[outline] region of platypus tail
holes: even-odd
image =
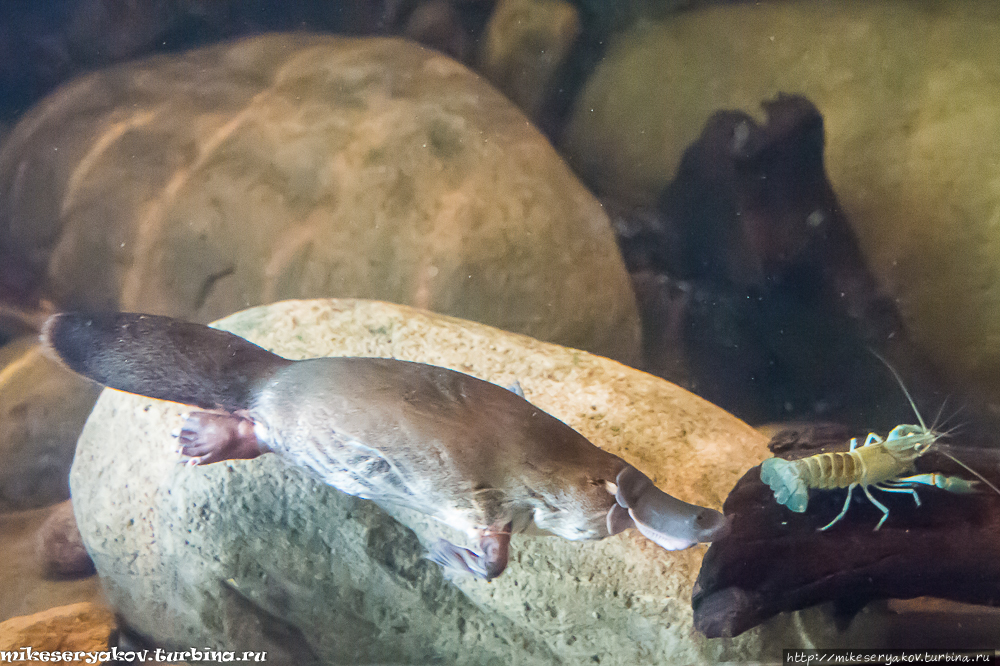
[[[788,461],[777,457],[766,459],[761,465],[760,472],[761,481],[769,486],[774,493],[776,501],[780,504],[785,505],[794,512],[802,513],[806,510],[808,503],[808,489],[805,481],[801,476],[799,466],[792,461]]]
[[[291,362],[231,333],[167,317],[134,313],[110,313],[94,315],[64,313],[51,316],[42,327],[41,340],[47,353],[75,372],[111,388],[159,399],[194,405],[204,409],[219,409],[234,411],[248,408],[253,392],[276,371]]]

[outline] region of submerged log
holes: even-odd
[[[692,601],[695,628],[709,637],[736,636],[775,615],[831,601],[843,612],[855,612],[871,600],[887,598],[904,599],[927,596],[968,603],[1000,606],[1000,495],[981,483],[975,494],[959,494],[931,487],[917,489],[922,504],[918,507],[910,494],[871,491],[891,512],[880,530],[873,529],[883,514],[857,488],[846,516],[826,531],[818,531],[838,514],[845,500],[847,490],[811,490],[808,509],[800,515],[777,503],[770,488],[760,481],[760,466],[749,470],[729,494],[723,511],[731,521],[731,532],[708,549],[695,586]],[[789,459],[847,448],[847,441],[835,428],[799,432],[800,438],[779,433],[771,447]],[[946,450],[996,484],[1000,484],[1000,453],[999,449],[948,446]],[[932,451],[916,461],[916,473],[935,472],[972,479],[972,475],[937,451]]]

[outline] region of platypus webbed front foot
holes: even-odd
[[[199,464],[208,464],[225,460],[254,458],[261,454],[263,450],[255,433],[253,421],[237,414],[202,412],[198,411],[188,414],[177,435],[180,445],[180,453]]]
[[[616,478],[617,490],[615,497],[619,506],[627,510],[637,529],[645,536],[667,550],[680,550],[701,542],[709,542],[720,538],[726,530],[727,522],[724,516],[718,511],[684,502],[665,493],[656,487],[650,479],[633,467],[627,465]],[[611,525],[611,514],[609,514],[609,532]]]
[[[479,578],[489,581],[498,576],[504,571],[508,563],[511,524],[501,531],[486,531],[479,542],[484,554],[476,553],[470,549],[458,546],[441,538],[428,553],[426,557],[450,572],[455,571],[471,574]]]

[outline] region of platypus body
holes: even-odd
[[[416,509],[478,538],[481,554],[441,540],[428,556],[439,564],[490,580],[507,566],[510,534],[535,529],[571,540],[599,539],[634,526],[664,549],[680,549],[718,537],[726,522],[717,511],[685,503],[658,490],[647,477],[621,459],[596,447],[579,433],[507,389],[446,368],[393,359],[340,357],[290,361],[227,332],[166,317],[131,313],[88,315],[65,313],[52,316],[43,327],[42,340],[49,351],[72,370],[114,389],[216,411],[190,413],[179,433],[182,453],[198,465],[274,452],[347,494]]]

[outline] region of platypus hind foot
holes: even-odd
[[[709,542],[720,538],[726,530],[727,522],[722,514],[712,509],[686,503],[659,490],[650,479],[633,467],[627,466],[617,475],[617,482],[616,502],[628,511],[638,530],[645,536],[667,550],[680,550],[701,542]]]
[[[238,414],[202,412],[196,411],[187,416],[177,436],[180,443],[180,453],[184,456],[196,460],[199,465],[234,459],[251,459],[261,454],[264,450],[255,433],[253,421]]]
[[[446,571],[468,573],[485,580],[489,581],[498,576],[504,571],[508,563],[511,524],[508,524],[503,530],[484,532],[479,544],[484,554],[476,553],[470,549],[458,546],[441,538],[428,553],[427,558],[443,567]]]

